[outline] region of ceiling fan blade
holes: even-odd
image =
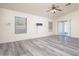
[[[55,10],[62,11],[61,9],[57,9]]]
[[[64,6],[68,6],[72,4],[70,3],[69,3]]]

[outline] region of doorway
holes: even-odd
[[[58,24],[58,35],[67,36],[71,36],[71,21],[59,21]]]
[[[59,40],[60,40],[62,44],[67,45],[69,43],[71,34],[71,21],[59,21],[58,24],[58,30]]]

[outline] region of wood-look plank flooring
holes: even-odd
[[[50,37],[46,37],[34,39],[24,40],[13,42],[0,44],[0,56],[79,56],[79,39],[77,38],[73,38],[58,36],[48,36]]]

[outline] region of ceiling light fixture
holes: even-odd
[[[59,9],[59,6],[55,6],[53,3],[53,5],[48,11],[52,13],[56,13],[57,11],[61,11],[63,10]]]
[[[56,13],[57,10],[53,9],[54,10],[50,10],[51,13]]]

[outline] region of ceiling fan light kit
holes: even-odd
[[[52,9],[54,10],[50,10],[51,13],[54,13],[58,10]]]

